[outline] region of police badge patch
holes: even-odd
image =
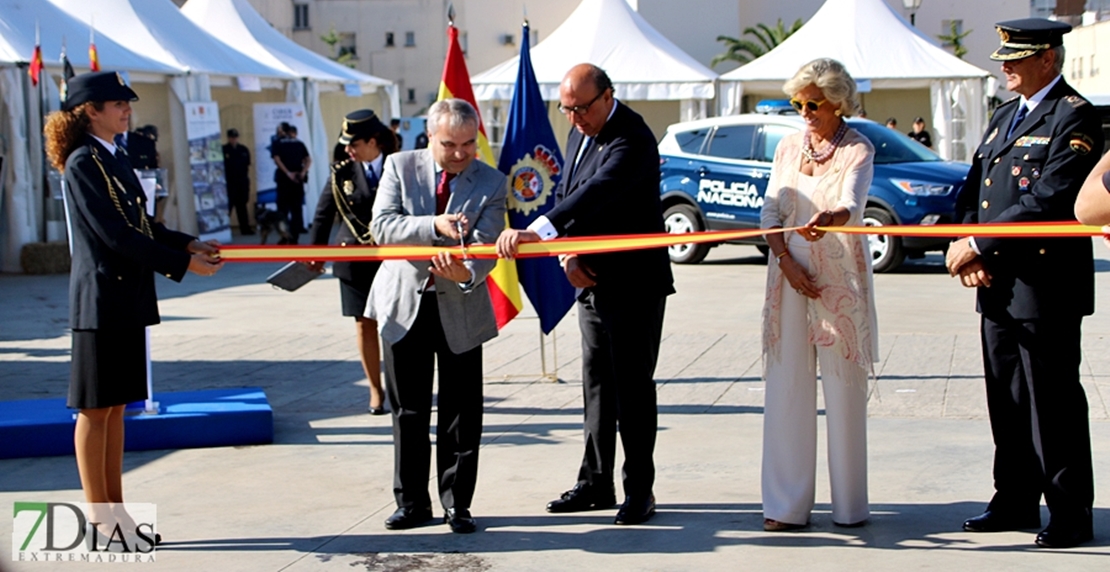
[[[355,189],[353,181],[349,180],[343,181],[343,192],[349,196],[353,193]]]
[[[1077,132],[1072,132],[1069,143],[1069,147],[1076,153],[1082,155],[1088,154],[1093,148],[1093,139],[1089,136],[1083,133]]]

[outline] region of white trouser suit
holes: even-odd
[[[781,307],[781,343],[777,355],[767,354],[762,473],[762,497],[764,517],[789,524],[807,524],[814,505],[817,441],[816,388],[817,361],[820,365],[826,409],[829,475],[832,501],[832,520],[839,524],[856,524],[868,518],[866,423],[867,372],[856,364],[842,358],[829,348],[816,347],[808,341],[810,300],[784,283]],[[788,249],[794,260],[809,271],[810,247],[801,237],[793,233],[788,239]]]

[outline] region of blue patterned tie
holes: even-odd
[[[1014,116],[1014,120],[1007,135],[1007,140],[1011,137],[1016,129],[1023,121],[1026,117],[1028,113],[1028,107],[1022,103]]]
[[[369,189],[374,190],[377,186],[379,182],[379,179],[372,165],[368,165],[365,171],[366,179]]]

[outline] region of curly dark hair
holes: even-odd
[[[99,111],[104,110],[105,102],[87,102],[73,109],[54,112],[48,116],[44,129],[46,151],[47,157],[51,165],[60,172],[64,172],[65,163],[71,153],[81,144],[82,138],[88,131],[90,122],[86,110],[90,106]]]

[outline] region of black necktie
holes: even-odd
[[[1021,104],[1014,117],[1013,122],[1007,135],[1007,140],[1011,137],[1017,128],[1023,121],[1026,117],[1028,113],[1028,108],[1026,104]]]
[[[130,171],[131,167],[128,159],[126,151],[121,146],[117,146],[114,156],[121,166]]]

